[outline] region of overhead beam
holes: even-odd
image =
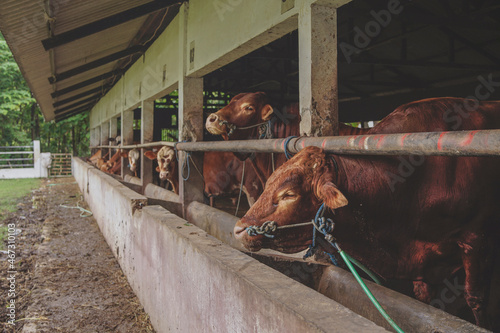
[[[90,97],[69,105],[65,107],[56,110],[53,112],[57,115],[74,108],[89,102],[94,102],[98,100],[102,95],[101,94],[97,94]]]
[[[356,64],[379,65],[383,66],[406,67],[413,67],[436,68],[444,68],[464,70],[500,70],[500,65],[481,65],[460,63],[444,62],[421,61],[388,59],[389,60],[379,59],[372,59],[352,58],[350,64]],[[340,58],[341,62],[346,62],[346,59]]]
[[[99,95],[104,95],[105,92],[110,88],[111,88],[111,85],[105,85],[103,86],[97,87],[73,96],[53,103],[53,107],[58,107],[65,104],[75,101],[83,97],[96,93],[102,93]]]
[[[70,113],[76,112],[82,110],[86,110],[92,108],[95,104],[95,102],[91,102],[82,106],[71,109],[70,110],[63,113],[60,113],[55,116],[57,117],[58,115],[62,116],[67,114]]]
[[[55,118],[55,121],[58,122],[69,118],[77,114],[90,110],[90,107],[85,107],[87,108],[83,108],[75,109],[74,111],[63,114]]]
[[[43,47],[47,51],[51,49],[68,43],[73,41],[99,32],[140,17],[168,7],[185,2],[185,0],[157,0],[135,7],[117,14],[112,15],[107,17],[79,27],[49,38],[42,40]]]
[[[71,92],[89,85],[105,80],[114,76],[121,76],[124,71],[125,70],[116,70],[109,72],[81,82],[63,89],[51,93],[51,97],[54,98]]]
[[[126,49],[109,55],[88,63],[60,73],[48,78],[49,83],[53,84],[76,75],[87,71],[101,66],[106,64],[123,58],[136,53],[142,53],[145,51],[145,47],[141,45],[137,45]]]

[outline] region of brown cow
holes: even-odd
[[[119,162],[121,166],[121,158],[123,154],[120,150],[117,150],[109,160],[107,161],[102,165],[101,164],[100,170],[105,172],[112,173],[116,172],[117,168],[114,168]],[[109,171],[113,168],[114,172]]]
[[[240,186],[243,173],[243,163],[231,153],[217,152],[204,152],[203,175],[205,186],[205,193],[210,197],[219,196],[225,194],[233,194]],[[173,186],[175,193],[178,193],[178,163],[175,152],[172,148],[165,146],[156,153],[152,151],[145,152],[146,157],[158,160],[158,166],[156,171],[160,173],[160,179],[169,181]],[[255,172],[251,166],[246,166],[245,171],[243,188],[250,206],[253,204],[262,190],[260,183],[256,177]]]
[[[307,226],[278,230],[274,240],[261,235],[251,236],[245,231],[248,226],[260,226],[266,221],[274,221],[279,226],[310,221],[323,201],[336,214],[331,216],[336,225],[333,234],[341,248],[385,278],[403,279],[413,281],[415,294],[418,299],[429,302],[432,296],[431,286],[451,277],[460,267],[465,269],[465,283],[464,296],[474,315],[478,325],[486,326],[485,315],[491,277],[492,254],[500,232],[499,220],[500,216],[500,159],[489,157],[467,157],[421,156],[412,173],[401,174],[403,157],[385,156],[372,157],[366,156],[327,155],[319,148],[307,147],[276,171],[269,179],[262,195],[235,227],[234,234],[252,252],[266,246],[284,252],[297,252],[307,248],[311,243],[312,227]],[[401,106],[371,130],[369,134],[463,130],[500,128],[500,102],[482,102],[471,112],[465,112],[464,107],[469,108],[474,101],[455,98],[439,98],[419,101]],[[394,175],[405,177],[403,182],[394,183]]]
[[[249,205],[252,206],[262,191],[261,183],[256,174],[254,169],[251,164],[242,161],[235,157],[233,153],[225,152],[204,152],[203,175],[205,186],[204,191],[210,198],[221,195],[238,193],[241,185],[242,177],[244,178],[242,190],[246,195]],[[213,206],[212,199],[211,206]]]
[[[298,103],[291,104],[281,110],[278,110],[272,107],[266,94],[262,92],[256,93],[241,93],[232,98],[229,104],[215,113],[210,114],[206,121],[206,129],[213,134],[220,135],[226,140],[237,140],[267,138],[282,138],[290,136],[298,136],[300,120]],[[266,154],[260,153],[254,155],[248,161],[254,170],[261,182],[260,187],[263,188],[265,183],[275,168],[286,162],[286,158],[284,154]],[[340,135],[351,135],[362,134],[368,131],[368,129],[362,129],[353,127],[340,123],[339,132]]]
[[[254,93],[241,93],[232,98],[229,104],[218,111],[209,115],[206,121],[206,128],[211,134],[220,135],[226,140],[230,139],[234,140],[253,139],[257,139],[263,137],[269,138],[274,137],[276,138],[299,135],[299,127],[300,121],[299,108],[297,103],[292,104],[280,110],[273,108],[270,103],[266,94],[262,92]],[[339,123],[339,135],[353,135],[366,133],[369,129],[356,128],[342,123]]]

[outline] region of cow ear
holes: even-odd
[[[271,105],[267,104],[262,108],[261,114],[262,116],[262,120],[267,121],[270,119],[274,111]]]
[[[156,159],[157,155],[158,154],[152,151],[145,151],[144,154],[145,156],[151,160],[152,160]]]
[[[348,201],[338,188],[331,182],[327,182],[320,186],[318,193],[320,200],[324,201],[327,206],[332,209],[336,209],[347,205]]]
[[[156,168],[156,172],[160,172],[161,171],[158,165]]]

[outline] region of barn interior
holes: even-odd
[[[499,93],[494,84],[499,73],[500,53],[500,9],[496,1],[402,1],[395,14],[388,11],[386,1],[366,1],[358,0],[349,2],[338,9],[338,99],[340,120],[346,122],[379,120],[400,105],[419,99],[444,96],[466,97],[474,95],[476,87],[489,77],[492,84],[490,99],[499,99]],[[67,6],[64,1],[47,1],[43,10],[50,17],[57,15],[57,20],[47,20],[38,16],[38,6],[28,1],[22,4],[34,15],[27,21],[25,13],[12,13],[21,3],[13,0],[2,16],[2,30],[40,106],[46,120],[62,120],[74,114],[89,111],[116,83],[133,63],[139,61],[145,51],[170,23],[178,12],[180,2],[163,3],[164,9],[160,6],[137,11],[127,21],[118,19],[137,5],[145,5],[148,1],[138,1],[132,4],[105,1]],[[267,91],[278,104],[299,100],[298,67],[298,39],[296,30],[211,72],[204,76],[204,91],[232,94],[248,91]],[[40,58],[47,61],[33,61]]]
[[[71,3],[66,0],[53,0],[37,3],[27,0],[7,0],[0,14],[0,28],[36,98],[46,121],[62,121],[76,114],[89,111],[94,114],[92,140],[94,149],[109,144],[107,138],[123,134],[125,124],[133,127],[133,136],[126,144],[144,142],[142,127],[143,106],[140,101],[158,73],[162,76],[162,92],[154,96],[154,121],[150,141],[178,141],[180,125],[178,83],[168,85],[171,68],[175,63],[156,68],[147,67],[140,84],[126,94],[123,103],[105,101],[113,98],[119,85],[133,69],[134,64],[147,63],[148,51],[175,20],[186,1],[156,1],[140,0],[132,2],[104,0]],[[400,105],[420,99],[445,96],[472,97],[481,100],[500,100],[500,5],[494,0],[470,1],[434,0],[382,1],[355,0],[338,2],[336,39],[324,43],[336,43],[339,120],[366,127],[370,121],[379,121]],[[269,33],[268,42],[257,47],[245,48],[220,61],[216,61],[196,72],[196,78],[202,78],[204,95],[203,106],[204,116],[227,104],[232,96],[242,92],[265,91],[278,106],[300,100],[300,37],[297,28],[285,33]],[[221,21],[236,8],[230,2],[222,1],[225,5],[217,12]],[[264,256],[260,260],[285,272],[291,267]],[[298,1],[286,0],[281,2],[282,13],[286,13]],[[133,110],[133,122],[124,122],[123,109]],[[152,177],[138,181],[143,187],[127,185],[139,192],[144,192],[145,182]],[[204,131],[204,141],[221,140]],[[193,47],[188,57],[200,57]],[[98,109],[103,100],[108,104],[105,109]],[[337,85],[332,81],[324,82],[324,86]],[[114,123],[106,130],[108,120]],[[471,320],[469,312],[462,317]],[[308,276],[307,283],[312,284],[312,277]],[[212,44],[218,44],[215,35]]]

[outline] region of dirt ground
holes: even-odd
[[[83,212],[77,208],[70,208],[78,205],[87,208],[73,177],[44,180],[40,189],[34,191],[18,205],[18,211],[7,218],[2,224],[15,224],[16,231],[11,238],[15,247],[15,264],[11,267],[6,253],[0,254],[0,281],[2,293],[2,310],[0,316],[3,332],[150,332],[154,332],[148,317],[129,285],[118,264],[99,230],[93,217],[80,216]],[[14,300],[15,310],[7,307]],[[14,311],[15,318],[14,325],[10,324]]]

